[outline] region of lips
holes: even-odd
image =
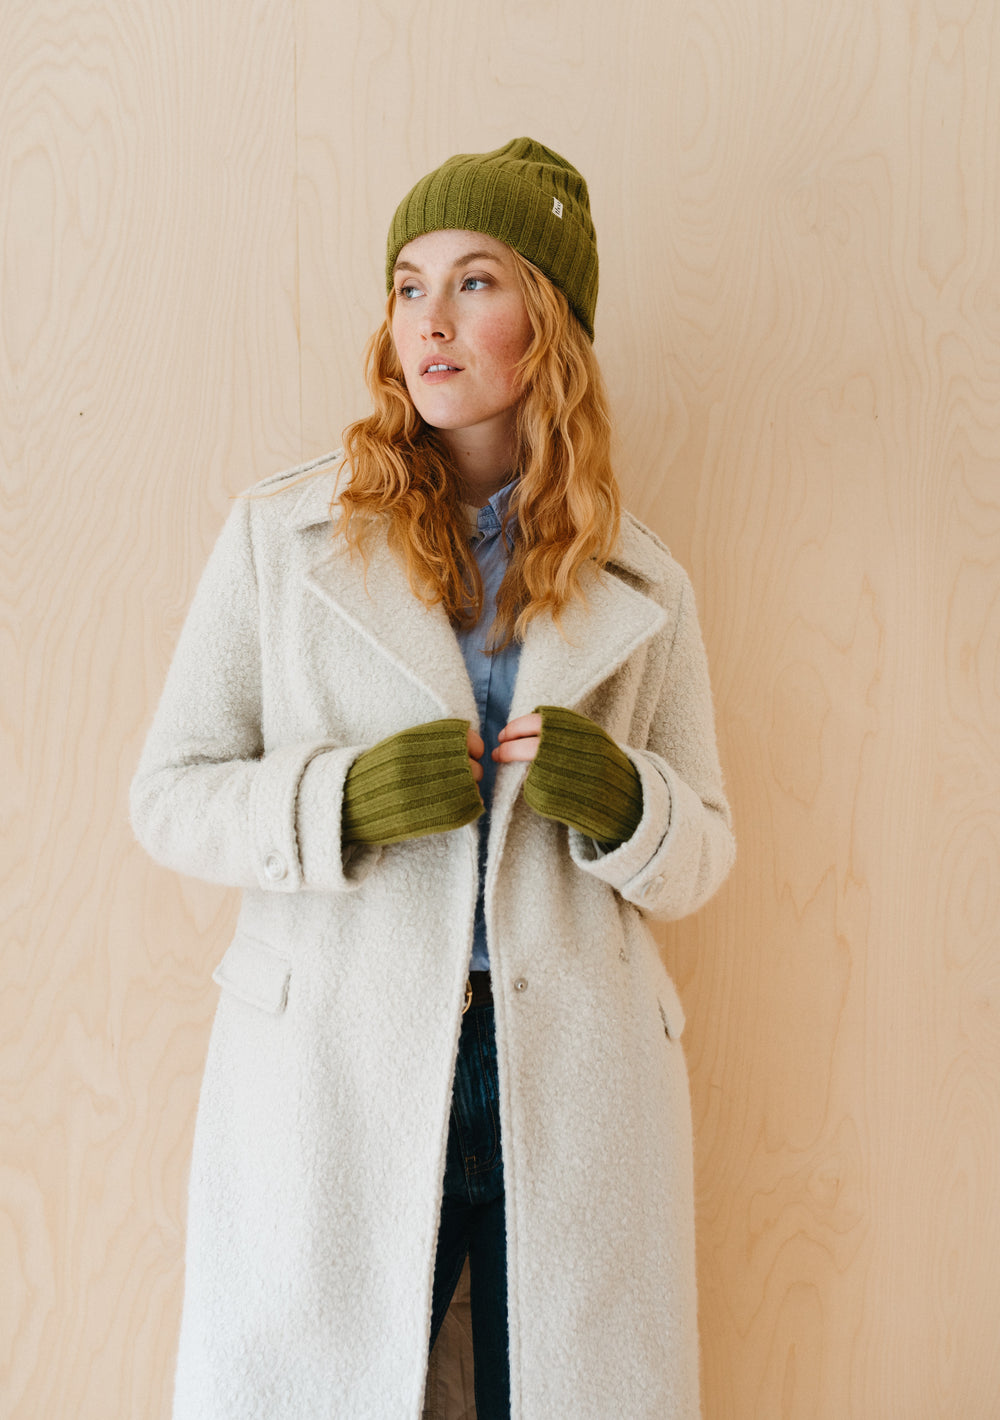
[[[422,360],[418,368],[418,372],[421,377],[431,374],[440,375],[460,372],[463,368],[451,361],[438,356],[428,356]]]

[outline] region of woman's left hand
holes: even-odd
[[[533,713],[514,718],[499,733],[497,746],[492,752],[492,759],[498,763],[525,762],[534,760],[538,750],[542,722],[540,714]]]

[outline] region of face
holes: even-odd
[[[485,234],[462,230],[440,230],[421,235],[401,248],[394,272],[395,303],[390,329],[410,397],[425,422],[439,431],[457,457],[475,450],[480,459],[493,451],[500,457],[508,457],[520,393],[516,370],[531,341],[532,331],[509,247]]]

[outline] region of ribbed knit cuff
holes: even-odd
[[[631,761],[600,726],[582,715],[558,706],[537,706],[534,711],[542,716],[542,726],[538,751],[525,780],[524,795],[528,805],[541,815],[577,829],[605,846],[617,845],[630,838],[642,817],[642,793],[639,775]]]
[[[444,719],[416,726],[384,739],[360,755],[350,769],[345,782],[342,815],[342,838],[345,843],[388,844],[458,828],[475,820],[484,809],[470,766],[467,745],[468,720]]]

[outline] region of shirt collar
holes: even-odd
[[[462,504],[472,533],[478,532],[484,535],[499,533],[507,513],[511,497],[518,483],[517,476],[490,497],[486,504],[479,508],[469,504]],[[516,520],[512,518],[511,523]]]

